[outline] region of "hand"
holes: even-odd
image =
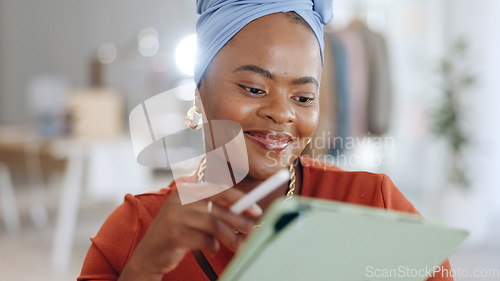
[[[203,250],[212,255],[216,254],[220,247],[217,239],[235,251],[240,247],[245,237],[235,233],[234,229],[238,229],[247,233],[251,232],[258,219],[262,213],[262,209],[256,205],[252,206],[239,216],[229,212],[229,207],[246,194],[234,188],[231,188],[209,198],[182,206],[177,189],[170,195],[157,215],[143,238],[137,247],[122,273],[120,280],[125,280],[125,274],[136,277],[141,276],[142,280],[160,280],[164,274],[174,269],[189,251],[198,249]],[[207,213],[209,201],[213,201],[211,213]],[[211,188],[206,183],[202,188]]]

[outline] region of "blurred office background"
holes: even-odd
[[[90,243],[89,239],[127,193],[139,193],[167,186],[172,178],[169,171],[144,167],[136,163],[128,131],[128,113],[142,101],[192,80],[189,68],[196,22],[195,1],[152,0],[137,2],[125,1],[30,1],[0,0],[0,274],[2,280],[70,280],[76,278]],[[330,116],[322,119],[321,130],[335,132],[325,139],[333,139],[340,135],[346,140],[359,139],[353,146],[313,148],[308,152],[332,155],[331,161],[346,169],[387,173],[423,215],[444,220],[453,225],[469,229],[472,234],[450,260],[455,268],[495,270],[489,277],[455,279],[460,280],[500,280],[500,185],[497,180],[500,163],[500,134],[498,130],[500,95],[497,68],[500,64],[500,2],[495,0],[335,0],[335,21],[326,28],[333,66],[323,78],[323,92],[332,93],[329,99],[322,97],[322,108],[329,108]],[[374,47],[368,44],[364,58],[379,61],[369,68],[339,67],[339,48],[344,50],[344,60],[350,59],[347,49],[361,39],[352,29],[361,28],[384,47],[373,54]],[[185,113],[175,108],[185,108],[187,98],[176,96],[168,106],[171,122],[182,122]],[[356,91],[365,93],[364,102],[353,103],[342,100],[342,85],[348,85]],[[360,74],[366,83],[363,87],[349,79]],[[341,116],[352,116],[356,123],[342,121]],[[380,119],[378,124],[368,124],[370,116]],[[378,86],[378,94],[371,93],[374,83]],[[365,116],[365,125],[360,125],[359,116]],[[378,82],[368,82],[374,74]]]

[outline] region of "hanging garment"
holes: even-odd
[[[366,109],[368,101],[368,60],[364,41],[355,30],[350,28],[336,32],[335,34],[344,47],[348,64],[348,78],[347,76],[349,102],[348,107],[348,112],[349,120],[348,124],[349,128],[349,137],[362,137],[368,134],[367,113]]]
[[[349,74],[348,69],[349,67],[345,49],[341,42],[334,33],[330,34],[326,33],[333,47],[334,55],[335,78],[336,83],[337,111],[337,117],[338,137],[341,139],[345,139],[350,135],[349,122],[349,91],[348,76]],[[334,154],[342,150],[342,146],[337,146],[329,152]]]
[[[370,30],[363,22],[356,20],[346,29],[358,37],[363,44],[367,65],[367,89],[366,96],[363,97],[366,104],[364,106],[361,102],[357,105],[364,107],[366,122],[367,130],[372,135],[381,135],[387,133],[390,126],[390,114],[392,94],[388,54],[386,42],[383,36]]]

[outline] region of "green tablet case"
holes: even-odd
[[[338,202],[306,198],[294,198],[285,202],[281,199],[276,200],[261,219],[263,223],[262,227],[252,232],[219,279],[223,281],[308,280],[338,280],[345,281],[384,280],[426,280],[435,268],[441,264],[459,245],[468,235],[467,231],[449,227],[441,222],[406,213]]]

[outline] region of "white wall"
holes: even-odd
[[[473,61],[470,69],[478,74],[479,82],[469,102],[472,108],[470,129],[473,137],[473,148],[468,156],[468,160],[473,182],[473,188],[481,192],[489,210],[495,211],[496,215],[500,215],[500,183],[497,178],[500,170],[500,133],[499,129],[500,115],[500,85],[499,81],[500,51],[500,1],[494,0],[478,0],[474,1],[462,0],[452,0],[451,4],[450,17],[450,36],[464,35],[471,43],[471,57]]]
[[[172,50],[183,37],[194,32],[197,17],[194,0],[184,0],[180,1],[166,0],[127,1],[113,0],[102,1],[98,0],[48,0],[44,1],[28,0],[0,0],[0,121],[12,121],[25,120],[31,117],[26,104],[27,85],[34,76],[41,74],[61,75],[67,78],[74,87],[84,87],[89,85],[89,61],[96,49],[105,42],[112,42],[122,49],[134,49],[136,35],[143,27],[153,26],[159,31],[160,47],[168,54],[173,54]],[[146,79],[144,76],[137,79]]]

